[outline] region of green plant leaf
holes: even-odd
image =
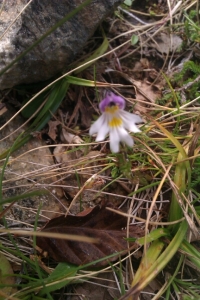
[[[68,88],[69,87],[69,83],[67,81],[65,77],[54,84],[49,95],[47,100],[44,106],[40,111],[33,123],[32,122],[31,128],[34,128],[34,131],[37,131],[42,129],[51,117],[52,116],[51,113],[54,113],[57,109],[61,103],[65,96]]]
[[[104,38],[103,42],[100,46],[100,47],[96,49],[92,55],[84,61],[80,63],[80,68],[76,71],[75,70],[74,74],[78,74],[79,73],[85,69],[87,68],[95,62],[91,61],[99,56],[103,55],[107,50],[109,45],[109,43],[105,35]],[[82,65],[84,66],[81,67],[81,65]]]
[[[42,296],[47,293],[46,292],[50,293],[51,292],[59,289],[70,283],[73,280],[71,279],[67,279],[75,276],[77,272],[79,267],[74,266],[67,263],[59,263],[52,273],[49,276],[45,281],[44,279],[45,284],[45,288],[42,288],[40,292],[39,291],[39,296]],[[63,281],[59,281],[61,278],[62,280]],[[64,280],[62,279],[66,278],[66,280]]]
[[[132,5],[133,0],[125,0],[124,3],[125,5],[130,6]]]
[[[157,254],[159,254],[159,247],[163,248],[162,247],[162,242],[157,241],[153,242],[153,246],[151,245],[146,254],[147,256],[147,260],[148,268],[144,268],[144,266],[142,265],[139,266],[137,278],[133,280],[132,287],[132,292],[138,293],[146,286],[147,286],[150,281],[158,275],[173,257],[178,250],[186,234],[188,227],[187,222],[183,221],[175,235],[169,244],[166,248],[162,253],[157,259]],[[155,252],[155,254],[153,254],[152,248]],[[141,263],[143,264],[143,263],[145,256]],[[152,254],[152,258],[151,260],[151,256]]]
[[[29,118],[33,115],[33,113],[37,111],[38,107],[39,108],[46,98],[49,92],[49,89],[46,90],[46,91],[42,93],[37,97],[29,104],[23,109],[21,113],[23,117],[28,119]],[[27,103],[29,101],[25,101],[21,104],[23,105]]]
[[[78,85],[80,86],[95,87],[96,85],[95,81],[85,79],[76,77],[74,76],[68,76],[70,75],[66,76],[66,79],[68,83]]]
[[[168,229],[164,228],[160,228],[156,229],[151,232],[145,237],[140,238],[136,239],[136,242],[140,245],[144,245],[146,241],[147,244],[148,243],[152,242],[160,238],[161,237],[165,236],[169,236],[170,233]]]
[[[9,262],[5,256],[1,253],[0,254],[0,288],[1,292],[2,292],[8,296],[11,294],[12,288],[12,287],[8,285],[12,285],[15,283],[15,279],[16,278],[12,277],[13,273],[13,271]],[[4,297],[0,296],[0,300],[6,299]]]
[[[184,240],[180,247],[186,254],[188,259],[194,263],[196,267],[200,269],[200,253],[195,247],[185,240]]]
[[[133,45],[137,44],[139,39],[137,35],[132,35],[131,40],[131,44]]]
[[[159,240],[155,240],[150,246],[147,251],[145,256],[143,257],[139,267],[135,275],[133,280],[132,285],[133,286],[138,282],[140,281],[143,276],[145,278],[149,268],[155,263],[162,250],[164,246],[164,243]]]

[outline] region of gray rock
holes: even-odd
[[[84,46],[102,20],[113,10],[115,6],[123,2],[123,0],[92,0],[91,3],[80,12],[49,35],[37,46],[32,50],[0,77],[0,90],[10,88],[18,84],[37,82],[46,80],[67,69],[68,65],[72,62],[77,54]],[[6,32],[5,31],[14,20],[27,3],[27,0],[8,0],[4,1],[0,0],[0,6],[4,5],[0,16],[0,72],[19,55],[35,42],[53,26],[75,8],[81,4],[84,0],[33,0],[26,8],[23,12]]]

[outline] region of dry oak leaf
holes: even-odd
[[[122,229],[127,226],[127,221],[126,217],[110,211],[104,206],[102,207],[98,205],[93,208],[87,215],[81,216],[76,216],[68,215],[65,217],[64,215],[50,220],[40,232],[48,232],[68,234],[91,237],[96,239],[99,241],[94,244],[83,242],[72,241],[68,240],[42,237],[37,237],[37,245],[45,251],[55,260],[59,262],[68,262],[77,265],[83,265],[116,253],[116,255],[95,264],[95,267],[103,266],[107,265],[109,261],[114,261],[121,255],[127,253],[128,249],[128,245],[126,239],[127,234],[126,229]],[[144,232],[139,226],[135,225],[130,226],[129,237],[137,238],[143,236]],[[129,242],[129,248],[135,249],[139,246],[133,242]]]
[[[49,137],[54,141],[55,141],[57,137],[57,133],[58,129],[57,126],[61,124],[60,123],[59,121],[51,121],[51,119],[48,123],[49,128],[48,133]]]

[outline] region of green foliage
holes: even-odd
[[[111,171],[111,176],[113,179],[117,178],[120,174],[120,169],[116,166],[114,166]]]
[[[198,11],[196,10],[191,10],[188,16],[185,12],[185,14],[186,20],[184,26],[184,32],[186,36],[186,38],[193,42],[199,42],[200,40],[200,29],[197,18]]]
[[[196,75],[196,76],[200,74],[200,65],[195,61],[189,61],[185,62],[183,67],[180,73],[175,74],[174,78],[179,81],[184,80],[184,82],[188,82],[194,79],[194,75]],[[188,74],[191,74],[191,78],[186,78]]]
[[[186,86],[185,92],[187,96],[188,99],[192,99],[198,97],[199,95],[200,83],[198,79],[196,83],[195,81],[198,76],[200,76],[200,65],[198,61],[199,60],[191,61],[191,60],[184,63],[182,70],[178,73],[174,75],[172,82],[173,83],[178,87],[183,88],[181,87]],[[191,10],[189,14],[184,14],[185,18],[184,27],[184,43],[183,48],[184,46],[187,50],[188,48],[188,44],[192,42],[196,42],[199,43],[200,41],[200,27],[198,23],[198,19],[197,16],[198,12],[195,10]],[[189,86],[186,85],[189,84]]]
[[[124,3],[125,5],[130,6],[131,6],[134,0],[125,0]]]
[[[45,284],[44,286],[39,293],[39,296],[43,296],[50,292],[55,291],[67,285],[71,282],[71,279],[67,279],[69,278],[76,275],[78,267],[65,263],[59,263],[52,273],[45,279]]]
[[[182,71],[174,75],[174,79],[172,80],[175,82],[181,87],[184,85],[186,85],[191,82],[191,83],[194,82],[191,86],[187,88],[188,97],[192,99],[193,98],[195,98],[199,96],[200,83],[199,81],[195,82],[194,81],[199,75],[200,77],[200,66],[199,62],[195,61],[188,61],[186,62],[185,62]]]
[[[132,35],[131,40],[131,44],[134,45],[138,43],[139,39],[137,35]]]
[[[0,255],[0,281],[1,291],[7,295],[8,297],[11,293],[12,287],[8,285],[13,285],[15,282],[15,280],[13,276],[13,271],[11,265],[6,257],[1,252]],[[1,295],[0,298],[0,300],[2,300],[4,299]],[[11,275],[8,275],[9,274]]]
[[[199,252],[185,240],[188,227],[186,221],[177,222],[183,215],[179,202],[180,198],[185,204],[183,195],[187,197],[190,187],[197,191],[200,185],[200,158],[196,158],[192,170],[192,175],[190,179],[190,165],[187,159],[187,152],[183,142],[185,137],[180,129],[182,124],[187,125],[191,118],[179,116],[181,112],[181,94],[174,92],[173,87],[180,87],[196,80],[200,73],[200,66],[198,62],[189,61],[184,64],[182,71],[174,76],[174,86],[172,87],[169,80],[167,81],[170,91],[159,101],[159,105],[166,106],[166,110],[161,108],[155,109],[154,114],[155,125],[159,115],[164,116],[165,112],[172,113],[176,121],[175,129],[170,126],[169,133],[164,122],[158,123],[154,136],[148,135],[152,122],[148,128],[147,134],[137,141],[137,146],[139,150],[125,149],[118,154],[111,154],[112,159],[100,157],[99,161],[108,162],[104,169],[111,169],[111,176],[113,180],[106,185],[102,190],[121,177],[128,179],[127,184],[136,183],[140,186],[137,190],[131,187],[129,196],[137,195],[139,200],[144,200],[140,192],[145,192],[145,200],[151,194],[147,191],[154,187],[159,189],[165,183],[170,187],[170,182],[166,176],[161,182],[161,176],[167,173],[162,165],[167,169],[171,164],[175,163],[169,171],[169,176],[180,194],[176,194],[172,189],[173,195],[170,199],[170,211],[169,220],[175,222],[171,225],[166,224],[158,227],[136,241],[146,249],[139,267],[132,283],[132,288],[142,291],[149,282],[160,272],[169,265],[170,261],[176,259],[179,255],[183,256],[175,266],[176,270],[167,283],[166,288],[160,291],[160,295],[166,291],[177,293],[181,292],[182,299],[197,299],[194,289],[198,291],[200,287],[183,279],[176,279],[178,273],[185,275],[182,271],[183,259],[190,260],[199,271],[200,265]],[[0,245],[0,250],[10,253],[23,260],[23,274],[18,274],[20,281],[19,290],[16,296],[20,299],[53,299],[52,293],[68,285],[76,283],[79,278],[79,272],[84,266],[78,267],[64,263],[60,263],[55,267],[50,260],[49,266],[55,268],[51,274],[47,274],[40,259],[36,255],[32,261],[15,246],[16,250],[6,248]],[[98,87],[98,82],[72,76],[67,76],[50,85],[40,94],[36,95],[24,109],[22,113],[27,119],[39,110],[30,129],[34,131],[43,127],[64,98],[68,90],[69,85],[73,84],[86,87]],[[187,39],[195,42],[200,40],[199,27],[196,22],[196,11],[192,11],[186,18],[185,24]],[[109,40],[105,39],[100,48],[88,59],[84,62],[84,66],[73,74],[76,74],[91,64],[90,60],[96,58],[107,50]],[[189,101],[194,97],[199,96],[200,82],[195,82],[185,91]],[[125,284],[123,280],[121,264],[119,268],[113,269],[118,276],[122,294],[125,294]],[[89,146],[81,146],[68,151],[72,152],[85,147],[85,153],[89,152]],[[2,204],[19,200],[16,196],[11,198],[3,200]],[[138,42],[138,35],[133,35],[131,40],[133,46]],[[24,193],[22,197],[33,196],[36,192]],[[128,6],[132,6],[133,0],[127,0],[123,2]],[[91,138],[86,135],[83,139],[86,143],[90,142]],[[159,204],[155,203],[156,213],[160,210]],[[80,187],[79,174],[75,173],[79,187]],[[6,166],[11,150],[4,161]],[[170,192],[167,195],[163,192],[164,197],[170,198]],[[156,135],[159,128],[162,135]],[[199,215],[200,208],[196,206],[196,210]],[[148,209],[146,205],[140,209]],[[156,193],[153,189],[153,198]],[[86,273],[84,280],[88,279]],[[191,180],[191,185],[187,182]],[[155,219],[155,214],[151,221]],[[35,221],[35,230],[37,224]]]

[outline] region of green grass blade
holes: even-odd
[[[145,278],[146,277],[146,273],[148,273],[149,268],[155,263],[162,250],[164,246],[164,243],[159,240],[155,240],[150,246],[147,251],[145,256],[143,257],[139,267],[136,273],[132,282],[132,287],[136,285],[139,281],[140,283],[141,278]]]
[[[17,139],[10,149],[6,150],[2,153],[0,155],[0,159],[4,159],[8,154],[10,154],[18,149],[26,143],[32,138],[32,134],[28,132],[33,132],[41,130],[46,124],[52,116],[51,112],[52,113],[53,113],[57,110],[64,98],[66,94],[69,84],[66,80],[65,78],[61,80],[55,83],[55,84],[52,88],[52,90],[48,97],[48,100],[35,119],[28,130],[27,131],[23,133],[25,137],[18,138]]]
[[[44,100],[48,97],[50,88],[48,88],[38,96],[22,110],[21,113],[23,117],[28,119],[28,118],[32,117],[33,113],[37,111],[40,107],[43,102],[45,106]],[[23,107],[28,101],[26,101],[22,103]]]
[[[132,286],[132,291],[137,293],[141,291],[147,286],[149,282],[153,280],[164,268],[174,256],[175,254],[178,250],[182,242],[185,237],[188,227],[187,222],[183,221],[180,226],[177,232],[167,247],[159,257],[155,260],[155,255],[152,260],[152,265],[151,262],[151,258],[148,254],[148,262],[149,268],[145,268],[144,272],[139,271],[139,276],[137,276],[137,281],[134,280]],[[159,247],[159,242],[158,240],[157,246]],[[143,266],[141,267],[139,266],[140,270],[142,268],[143,270]],[[162,243],[160,245],[162,248]],[[157,252],[155,253],[158,253],[158,249]]]
[[[27,193],[22,194],[7,198],[8,199],[3,199],[1,202],[1,204],[5,204],[14,202],[20,200],[21,200],[32,197],[37,196],[41,196],[47,194],[48,194],[50,193],[46,190],[37,190]]]
[[[64,78],[57,82],[56,82],[52,88],[47,100],[44,106],[39,113],[34,121],[31,125],[31,129],[32,128],[37,131],[43,128],[43,127],[48,121],[51,117],[51,112],[54,113],[61,103],[65,96],[68,88],[69,87],[69,83],[67,82],[65,78]]]
[[[163,294],[165,291],[170,290],[170,286],[172,282],[173,282],[181,267],[182,263],[184,259],[184,255],[181,255],[181,256],[179,260],[178,264],[175,270],[173,275],[169,278],[167,284],[162,287],[154,297],[152,300],[160,299],[160,298]]]
[[[186,167],[185,163],[180,162],[180,163],[176,165],[175,169],[174,180],[175,185],[178,187],[178,191],[181,198],[181,193],[184,193],[186,190],[186,178],[187,174]],[[168,217],[170,223],[176,220],[181,218],[183,215],[183,213],[177,198],[177,196],[173,190],[172,197],[169,213]],[[171,225],[171,227],[172,231],[176,232],[180,224],[174,224],[176,225]],[[179,152],[177,159],[177,162],[181,161],[183,158],[182,153]]]
[[[180,193],[180,194],[186,191],[187,187],[190,187],[191,177],[191,167],[189,161],[186,160],[185,162],[181,162],[176,166],[174,178],[174,182],[178,189]],[[157,126],[171,141],[178,150],[179,152],[177,159],[177,161],[180,161],[188,158],[188,157],[185,150],[178,140],[165,128],[162,125],[155,121],[153,121]],[[172,200],[171,202],[169,214],[169,222],[174,221],[181,218],[183,215],[182,210],[179,204],[177,197],[177,195],[173,192]],[[172,229],[174,233],[178,230],[179,224],[176,224],[171,226],[171,230]]]
[[[80,67],[83,63],[84,66],[79,68],[78,70],[74,72],[74,74],[78,74],[79,73],[85,69],[87,68],[95,62],[89,62],[92,60],[98,57],[99,56],[103,55],[107,50],[109,45],[109,43],[105,35],[104,34],[104,38],[103,42],[98,49],[96,49],[92,55],[88,58],[85,61],[81,62]]]
[[[137,241],[134,241],[140,245],[144,245],[145,243],[149,243],[159,239],[161,237],[165,236],[169,236],[170,234],[169,230],[165,228],[160,228],[156,229],[151,232],[145,237],[139,238],[135,240]]]
[[[96,86],[96,82],[91,80],[87,80],[85,79],[72,76],[68,76],[70,75],[66,76],[66,79],[68,83],[77,85],[81,86],[94,87]]]
[[[188,259],[192,262],[193,262],[196,267],[200,269],[200,253],[195,247],[185,240],[184,240],[180,247],[185,253],[186,254]]]
[[[49,293],[59,289],[65,286],[71,282],[72,280],[67,278],[69,278],[74,277],[76,274],[78,270],[78,267],[65,263],[59,263],[52,273],[51,273],[45,281],[45,287],[43,287],[39,293],[39,296],[44,296],[47,292]],[[59,281],[62,279],[65,278],[66,280]]]

